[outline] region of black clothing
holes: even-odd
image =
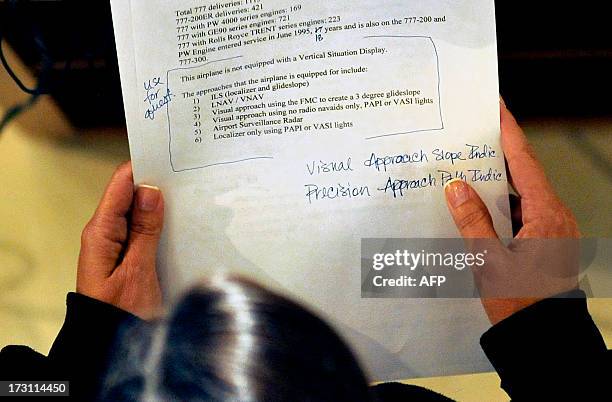
[[[516,401],[547,400],[609,400],[609,394],[604,394],[604,379],[610,379],[612,357],[588,312],[584,293],[577,291],[568,294],[574,298],[556,298],[543,300],[517,313],[494,326],[481,337],[481,345],[500,376],[503,389]],[[128,321],[139,321],[137,317],[113,306],[76,293],[68,293],[65,322],[47,357],[24,346],[8,346],[0,351],[0,380],[70,380],[71,400],[93,401],[101,384],[119,327]],[[379,402],[412,401],[451,401],[446,397],[423,388],[395,383],[388,383],[371,387]]]
[[[588,312],[584,291],[577,290],[541,301],[518,312],[490,328],[481,338],[480,343],[485,353],[501,378],[501,386],[514,401],[607,401],[612,400],[609,383],[612,379],[612,351],[608,351],[601,335]],[[388,402],[409,401],[410,394],[405,393],[402,387],[395,386],[386,390],[383,401]],[[482,400],[487,401],[487,395],[482,395]]]
[[[94,401],[103,377],[115,341],[115,337],[121,324],[140,319],[127,312],[108,304],[77,293],[68,293],[67,298],[67,309],[65,321],[47,357],[25,346],[7,346],[0,351],[0,380],[70,380],[70,394],[74,398],[58,397],[58,400]]]
[[[584,292],[578,290],[541,301],[516,313],[489,329],[481,338],[481,345],[485,353],[501,378],[501,387],[516,401],[532,400],[545,401],[589,401],[612,400],[612,395],[609,381],[612,380],[612,351],[607,350],[605,342],[588,312],[587,303]]]

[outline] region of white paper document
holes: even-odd
[[[239,272],[298,299],[332,322],[353,347],[373,380],[380,380],[482,371],[490,368],[477,342],[489,325],[478,300],[371,299],[361,298],[360,249],[361,238],[459,237],[444,200],[443,185],[452,178],[462,178],[474,186],[488,206],[500,236],[511,236],[506,175],[500,141],[494,0],[338,0],[328,1],[236,0],[206,1],[184,0],[112,0],[113,16],[135,182],[160,186],[166,201],[165,227],[159,255],[160,278],[169,300],[196,280],[218,271]]]

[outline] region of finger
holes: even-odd
[[[79,270],[84,269],[93,274],[104,276],[108,276],[115,267],[127,237],[127,219],[126,215],[130,207],[133,197],[133,184],[131,164],[128,162],[121,165],[114,173],[108,185],[96,211],[84,229],[81,238],[81,250],[79,258]]]
[[[501,134],[502,146],[510,173],[511,183],[522,199],[523,217],[525,224],[532,217],[536,216],[538,212],[550,205],[557,202],[557,197],[545,174],[543,167],[537,159],[533,150],[522,130],[501,99],[500,103],[501,123]]]
[[[464,181],[457,179],[448,182],[445,186],[445,193],[448,207],[457,227],[463,238],[470,239],[497,239],[498,237],[493,225],[492,219],[486,206],[473,188]]]
[[[131,206],[133,199],[134,192],[133,188],[134,184],[133,179],[131,162],[127,161],[119,166],[114,173],[108,185],[96,211],[96,215],[109,219],[120,217],[125,217]]]
[[[138,261],[139,266],[146,267],[155,267],[156,254],[161,233],[163,227],[164,205],[163,197],[161,191],[156,187],[146,185],[142,185],[137,188],[130,224],[128,246],[126,252],[126,259],[133,261]]]

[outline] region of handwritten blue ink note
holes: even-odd
[[[156,77],[144,82],[144,90],[146,91],[146,95],[144,101],[148,106],[144,114],[144,119],[154,120],[156,112],[163,107],[172,101],[172,99],[175,95],[171,91],[169,87],[163,88],[164,82],[162,82],[160,77]]]

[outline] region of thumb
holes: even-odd
[[[145,266],[155,265],[156,255],[159,241],[163,225],[164,207],[163,197],[161,191],[156,187],[145,185],[139,185],[136,191],[129,230],[129,242],[125,255],[138,261]]]
[[[494,228],[492,219],[486,206],[473,188],[463,181],[458,179],[455,179],[448,182],[445,186],[445,193],[448,207],[459,230],[463,238],[472,238],[476,239],[493,238],[498,238]]]

